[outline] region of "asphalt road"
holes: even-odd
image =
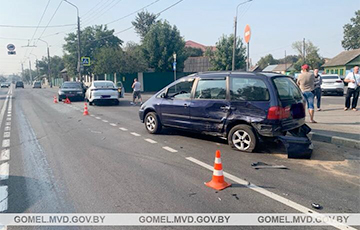
[[[131,106],[129,98],[121,99],[120,106],[90,106],[89,113],[93,116],[82,116],[83,102],[74,102],[70,105],[53,103],[54,89],[31,89],[27,85],[24,89],[14,89],[12,100],[7,103],[12,105],[12,111],[5,113],[1,128],[1,132],[7,132],[6,127],[11,125],[11,133],[9,147],[4,146],[5,136],[1,135],[3,145],[2,150],[9,149],[9,160],[1,159],[1,165],[7,163],[9,168],[9,177],[1,179],[1,186],[8,187],[7,206],[1,201],[0,206],[8,213],[296,213],[309,211],[327,213],[360,213],[360,185],[359,152],[352,149],[340,148],[329,144],[314,142],[315,149],[311,160],[300,160],[288,159],[281,148],[273,145],[263,146],[258,153],[243,153],[232,150],[223,139],[189,133],[166,128],[160,135],[149,135],[138,117],[138,106]],[[205,186],[203,182],[211,180],[212,171],[205,167],[213,164],[216,149],[221,150],[224,172],[232,175],[231,179],[225,179],[234,186],[218,192]],[[288,170],[272,169],[253,170],[251,163],[257,161],[265,162],[269,164],[287,166]],[[0,108],[5,104],[8,89],[0,89]],[[323,210],[315,210],[310,206],[313,202],[322,204]],[[274,227],[271,229],[287,229],[290,227]],[[317,229],[334,229],[331,227],[322,227]],[[180,229],[194,229],[192,226]],[[306,229],[309,227],[298,227],[298,229]]]

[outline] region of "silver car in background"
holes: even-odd
[[[89,105],[97,104],[100,102],[112,102],[116,105],[120,104],[118,99],[119,97],[118,89],[112,81],[93,81],[91,85],[87,90],[85,95],[86,99],[89,103]]]
[[[325,75],[321,75],[322,83],[321,87],[322,93],[323,95],[330,94],[334,94],[338,95],[343,96],[344,92],[344,84],[339,75],[335,74],[323,74]]]

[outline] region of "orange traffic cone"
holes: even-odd
[[[54,103],[58,103],[57,98],[58,97],[54,96]]]
[[[69,98],[66,98],[64,102],[64,103],[69,104],[71,104],[71,102]]]
[[[221,190],[231,186],[231,184],[226,182],[225,183],[223,172],[221,160],[220,151],[218,150],[217,149],[216,153],[214,165],[214,169],[213,173],[212,180],[204,184],[207,186],[216,190]]]
[[[89,115],[88,108],[87,107],[87,103],[85,103],[84,106],[84,110],[83,115],[86,116],[84,115]]]

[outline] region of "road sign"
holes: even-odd
[[[9,51],[14,51],[15,49],[15,45],[11,44],[9,44],[8,43],[7,48]]]
[[[81,60],[81,64],[82,62],[83,66],[90,66],[91,65],[90,61],[90,57],[82,57]]]
[[[8,55],[16,55],[16,51],[8,51]]]
[[[249,43],[251,35],[251,30],[249,25],[246,25],[244,34],[244,38],[246,43]]]
[[[176,64],[178,63],[174,62],[173,63],[173,69],[175,72],[176,68]]]

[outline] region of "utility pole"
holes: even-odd
[[[29,73],[30,77],[30,81],[32,81],[32,70],[31,65],[31,61],[29,58],[29,71],[30,69]]]
[[[78,62],[77,67],[79,80],[82,82],[83,81],[82,77],[82,73],[81,56],[81,50],[80,33],[80,21],[79,10],[77,6],[67,0],[65,0],[63,1],[71,5],[76,8],[77,12],[77,35],[78,45],[77,49],[78,53]]]
[[[233,45],[232,62],[232,71],[236,70],[235,69],[235,53],[236,47],[237,25],[237,20],[238,10],[239,6],[247,3],[252,1],[253,0],[248,0],[246,1],[241,3],[237,5],[236,10],[236,15],[234,19],[234,38]]]
[[[303,38],[303,59],[305,64],[306,58],[306,54],[305,51],[306,53],[305,43],[306,45],[305,40],[305,38]]]
[[[39,38],[38,40],[42,41],[42,42],[46,43],[47,47],[48,64],[48,80],[51,84],[50,83],[50,87],[52,87],[51,76],[50,57],[49,44],[45,41]]]
[[[286,57],[287,59],[286,51],[285,49],[285,56],[284,60],[285,68],[285,74],[286,76],[287,68],[287,64]]]

